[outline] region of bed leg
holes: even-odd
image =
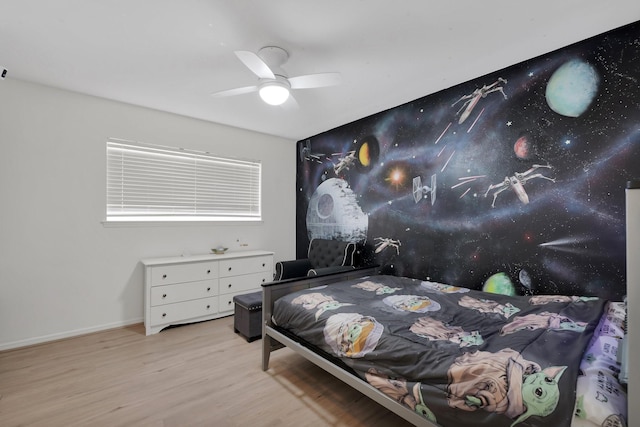
[[[263,371],[267,371],[269,366],[269,361],[271,349],[271,337],[265,334],[263,337],[262,344],[263,344],[262,349],[262,369]]]

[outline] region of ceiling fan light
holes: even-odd
[[[263,101],[271,105],[281,105],[288,99],[289,95],[289,89],[283,85],[273,83],[262,86],[259,91],[259,94]]]

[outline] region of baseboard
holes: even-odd
[[[57,340],[74,337],[87,334],[131,325],[141,323],[143,322],[143,318],[138,318],[125,321],[101,325],[53,334],[5,343],[0,343],[0,351],[13,349],[35,345]]]

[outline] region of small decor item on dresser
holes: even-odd
[[[215,254],[220,255],[225,254],[225,252],[229,249],[224,247],[218,246],[220,247],[214,248],[212,248],[211,251]]]

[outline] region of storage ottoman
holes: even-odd
[[[237,295],[232,298],[235,306],[234,319],[234,332],[238,333],[244,337],[248,343],[262,337],[262,291],[241,295]]]

